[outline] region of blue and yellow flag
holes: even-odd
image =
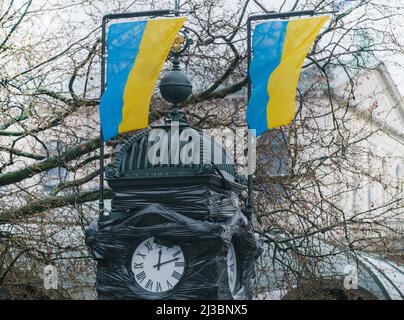
[[[328,16],[322,16],[291,20],[268,20],[257,25],[252,38],[252,45],[253,57],[250,67],[249,73],[252,86],[252,92],[246,115],[248,125],[250,129],[256,129],[257,136],[270,129],[289,124],[294,118],[296,105],[295,101],[298,81],[304,61],[309,50],[324,24],[328,20]]]
[[[107,85],[100,104],[100,118],[104,141],[112,138],[121,133],[148,127],[148,117],[150,101],[162,68],[175,38],[186,19],[184,16],[180,18],[168,18],[129,22],[114,24],[109,28],[108,37]]]

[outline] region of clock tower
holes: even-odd
[[[174,104],[173,111],[167,114],[164,123],[125,136],[115,149],[115,156],[104,172],[112,193],[111,215],[103,215],[86,230],[86,242],[97,263],[97,291],[99,299],[248,299],[252,296],[251,288],[255,262],[261,252],[256,236],[240,205],[240,196],[245,188],[232,159],[224,147],[216,143],[215,139],[201,130],[191,126],[177,106],[191,95],[192,86],[186,75],[179,68],[179,49],[173,53],[173,68],[160,80],[160,91],[164,99]],[[179,37],[175,43],[184,44],[184,38]],[[210,159],[221,159],[218,163]]]
[[[97,262],[97,291],[99,299],[247,299],[251,297],[251,284],[254,272],[254,263],[260,252],[258,243],[248,220],[241,209],[239,197],[244,188],[231,161],[224,148],[214,143],[213,138],[186,123],[180,113],[174,112],[167,117],[164,125],[154,127],[133,134],[117,147],[116,157],[106,168],[106,177],[112,192],[112,210],[109,216],[103,216],[86,230],[86,242]],[[185,132],[203,141],[198,164],[155,164],[150,157],[157,145],[152,143],[157,135],[170,146],[159,159],[170,159],[172,147],[180,151],[187,145],[174,142],[172,130],[177,132],[180,137]],[[206,153],[203,149],[207,141],[211,142],[210,150],[222,154],[223,163],[214,165],[206,164],[203,158]]]

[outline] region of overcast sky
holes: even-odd
[[[378,56],[379,60],[386,62],[387,66],[401,93],[404,97],[404,66],[404,55],[403,52],[389,57],[384,53]],[[282,11],[286,11],[290,9],[297,0],[258,0],[269,10],[279,10],[280,6],[284,4]],[[88,32],[88,28],[84,27],[87,23],[91,24],[88,20],[88,16],[85,14],[81,14],[79,6],[72,6],[71,10],[75,14],[66,16],[66,19],[72,19],[77,20],[78,25],[78,29]],[[400,18],[393,21],[395,29],[393,31],[400,42],[404,44],[404,19]],[[47,28],[49,33],[53,29],[48,27],[52,25],[52,17],[55,12],[50,12],[42,16],[38,29]],[[70,0],[67,1],[63,0],[33,0],[35,5],[40,6],[47,2],[50,3],[62,3],[65,5],[69,3],[80,3],[80,1]],[[384,5],[402,7],[404,6],[404,0],[372,0],[372,2],[377,2]],[[240,2],[240,0],[224,0],[225,4],[222,8],[224,10],[234,8],[236,4]],[[156,0],[156,8],[167,6],[162,3],[171,3],[174,7],[174,0]],[[256,5],[254,0],[251,0],[250,10],[253,12],[262,12],[259,6]],[[104,2],[102,1],[95,1],[99,4],[103,3],[104,10],[108,11],[108,7],[114,3],[110,0]],[[352,16],[362,14],[365,12],[359,10],[355,10]],[[25,0],[15,0],[15,3],[25,3]],[[77,29],[75,33],[72,37],[78,37]],[[63,16],[59,22],[59,23],[63,23]],[[85,20],[80,21],[80,15]],[[306,3],[310,3],[310,0],[305,0]],[[6,3],[11,0],[5,0]],[[338,2],[343,0],[334,0]],[[143,1],[137,1],[138,4]],[[1,4],[4,0],[0,0]],[[357,4],[360,0],[356,0]],[[373,22],[377,24],[381,22]]]

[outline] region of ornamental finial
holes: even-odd
[[[175,4],[175,9],[173,9],[178,11],[180,8],[180,0],[174,0]]]

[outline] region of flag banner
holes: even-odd
[[[121,133],[148,127],[148,117],[150,101],[162,68],[177,34],[186,20],[185,16],[180,18],[164,18],[120,23],[111,25],[108,32],[108,49],[106,89],[101,98],[100,107],[100,118],[104,142]]]
[[[253,56],[250,67],[249,73],[252,86],[252,93],[247,108],[246,119],[250,129],[256,129],[257,136],[270,129],[288,124],[294,119],[296,106],[295,100],[298,81],[303,64],[309,50],[324,24],[328,20],[328,16],[313,17],[291,20],[270,20],[257,24],[252,37],[252,50]]]

